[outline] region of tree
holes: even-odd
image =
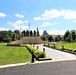
[[[29,37],[29,31],[27,29],[26,34],[26,36]]]
[[[37,37],[39,37],[40,36],[38,28],[37,29]]]
[[[15,41],[16,39],[16,34],[14,33],[13,32],[12,41]]]
[[[37,36],[35,29],[34,31],[34,37],[36,37],[36,34]]]
[[[62,40],[62,37],[59,35],[55,37],[55,41],[57,42]]]
[[[20,31],[19,30],[15,30],[14,33],[16,34],[16,38],[18,41],[21,37]]]
[[[9,37],[12,38],[13,32],[14,31],[9,30],[8,33]]]
[[[72,41],[75,42],[76,38],[76,31],[75,30],[71,30]]]
[[[3,42],[7,42],[7,38],[9,37],[8,31],[1,31],[1,35],[2,39]]]
[[[32,38],[33,34],[32,30],[30,30],[30,31],[30,35]]]
[[[3,40],[3,35],[2,37],[3,34],[1,30],[0,32],[0,42],[4,41]]]
[[[24,30],[21,32],[21,36],[24,37],[26,36],[26,31]]]
[[[66,32],[63,38],[64,38],[64,41],[69,42],[73,41],[72,40],[72,37],[70,31],[69,30],[67,31]]]
[[[11,37],[7,37],[7,41],[8,43],[12,41],[12,38]]]
[[[48,41],[50,42],[53,41],[53,38],[50,34],[48,37]]]
[[[47,41],[46,37],[45,36],[41,36],[41,38],[43,41]]]
[[[70,34],[70,32],[71,31],[67,30],[64,35],[63,39],[64,39],[65,42]]]
[[[66,39],[67,42],[72,42],[72,38],[70,33]]]
[[[42,35],[42,39],[47,40],[48,40],[48,37],[49,35],[45,29]]]
[[[7,38],[6,39],[8,43],[12,41],[13,32],[11,30],[7,31],[8,35],[7,33]]]

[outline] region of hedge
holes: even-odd
[[[46,57],[46,53],[39,50],[35,48],[28,44],[25,46],[32,52],[38,56],[38,58],[45,58]]]

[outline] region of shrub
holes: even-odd
[[[76,50],[73,50],[73,52],[76,52]]]
[[[39,58],[44,58],[45,56],[45,52],[44,52],[37,50],[39,51],[35,51],[35,53],[38,57]]]
[[[28,44],[26,46],[30,51],[31,52],[32,52],[38,56],[38,58],[42,58],[46,57],[46,53],[39,50],[35,48]]]
[[[70,49],[69,48],[67,52],[72,53],[73,50]]]

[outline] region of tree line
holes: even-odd
[[[31,31],[27,30],[25,31],[24,29],[21,33],[19,30],[10,31],[12,30],[6,31],[0,31],[0,42],[9,42],[21,39],[23,37],[30,37],[28,36],[33,37],[39,37],[39,35],[44,42],[45,41],[47,41],[52,42],[50,41],[54,42],[53,41],[57,42],[61,41],[70,42],[76,42],[76,30],[70,30],[72,31],[67,30],[63,36],[63,38],[61,35],[57,35],[56,37],[51,36],[53,35],[48,34],[46,30],[44,30],[42,35],[40,36],[39,31],[37,28],[37,31],[33,30],[35,31],[29,30]]]
[[[25,31],[24,29],[21,33],[19,30],[10,31],[12,30],[7,31],[3,30],[5,31],[0,31],[0,42],[9,42],[21,39],[23,37],[30,37],[28,36],[33,37],[39,37],[40,35],[38,29],[36,30],[38,31],[33,30],[35,31],[29,30],[31,31],[27,30]]]
[[[40,36],[39,31],[40,30],[35,31],[34,29],[34,31],[30,30],[31,31],[27,30],[25,31],[24,29],[21,33],[21,36],[24,37],[30,37],[28,36],[33,37],[39,37]]]
[[[43,41],[54,42],[62,41],[63,40],[61,36],[59,35],[58,35],[55,37],[51,36],[53,35],[48,34],[46,30],[45,29],[41,37],[41,38]]]
[[[76,30],[70,30],[72,31],[68,30],[67,30],[63,36],[63,37],[60,35],[55,36],[57,37],[53,37],[53,36],[48,34],[46,30],[45,29],[41,37],[42,39],[42,40],[51,42],[52,41],[57,42],[61,41],[70,42],[76,42]]]
[[[64,41],[69,42],[76,42],[76,30],[70,30],[72,31],[67,30],[65,33],[64,38],[63,36],[64,40]]]

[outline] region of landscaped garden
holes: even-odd
[[[44,45],[48,47],[54,48],[54,49],[62,51],[69,52],[75,54],[76,54],[76,30],[66,31],[64,35],[52,35],[48,34],[46,30],[45,29],[43,33],[40,37],[39,33],[38,28],[36,33],[36,31],[32,32],[33,31],[27,31],[29,30],[25,31],[25,30],[21,32],[21,36],[18,35],[20,35],[20,31],[19,30],[15,30],[14,32],[10,30],[8,31],[0,31],[0,42],[7,42],[8,44],[8,46],[6,46],[2,45],[6,43],[0,43],[0,65],[7,64],[11,64],[25,62],[31,62],[31,59],[34,55],[34,58],[37,58],[37,60],[45,60],[44,58],[46,57],[46,53],[45,52],[41,52],[41,51],[35,48],[30,45],[28,45],[28,43],[33,44],[31,43],[35,44],[33,43],[38,44],[45,43]],[[27,45],[23,47],[24,46],[20,46],[23,45],[23,44],[25,45],[26,43]],[[52,42],[53,43],[48,43],[48,42]],[[39,59],[40,58],[42,59]]]

